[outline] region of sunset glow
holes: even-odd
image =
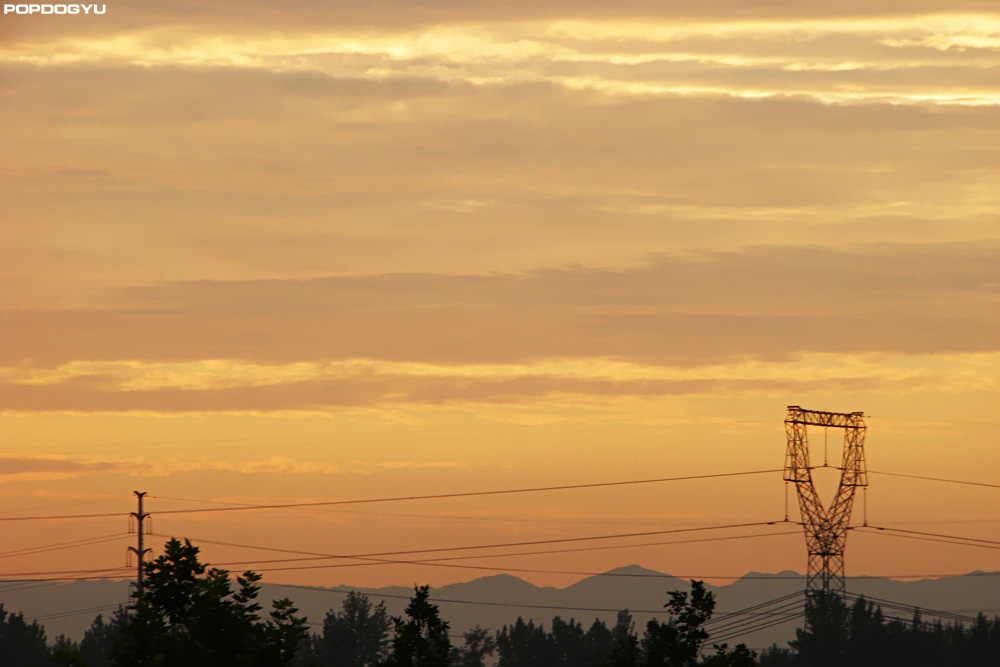
[[[479,3],[303,3],[294,11],[269,3],[109,2],[106,16],[2,16],[0,24],[0,517],[117,513],[121,516],[4,523],[4,551],[126,531],[135,489],[148,491],[156,544],[167,534],[343,555],[784,520],[786,495],[780,473],[614,487],[336,506],[169,515],[168,510],[433,495],[781,469],[786,405],[867,415],[868,521],[1000,540],[997,489],[880,475],[887,472],[998,484],[1000,474],[1000,11],[983,2],[844,3],[807,9],[789,1],[756,8],[715,0],[672,11],[656,3],[516,3],[501,12]],[[749,572],[805,571],[805,549],[800,533],[730,542],[694,542],[548,554],[483,557],[484,571],[414,564],[360,564],[267,573],[270,582],[368,585],[456,582],[508,567],[598,572],[629,564],[717,581]],[[1000,570],[999,552],[857,533],[848,543],[848,575],[912,576]],[[113,569],[124,565],[126,537],[71,552],[3,555],[2,573]],[[205,543],[208,561],[261,561],[275,554]],[[563,586],[581,578],[573,574],[521,573],[530,582]],[[815,429],[812,457],[823,458],[824,430]],[[828,449],[837,466],[841,435],[829,432]]]

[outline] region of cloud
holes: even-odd
[[[237,30],[248,33],[312,33],[319,26],[331,26],[363,32],[412,30],[437,25],[480,25],[584,20],[594,24],[620,22],[641,25],[702,23],[715,26],[742,22],[760,30],[760,25],[822,21],[856,27],[863,20],[887,24],[924,19],[942,12],[940,0],[916,0],[906,3],[884,0],[875,2],[803,3],[790,0],[764,3],[748,3],[729,0],[713,0],[669,6],[653,0],[631,0],[612,3],[559,0],[543,3],[518,1],[505,3],[501,12],[494,1],[455,2],[396,0],[374,4],[357,0],[345,0],[334,7],[325,2],[305,1],[281,7],[269,2],[235,2],[224,0],[213,3],[210,12],[199,2],[152,2],[115,8],[97,21],[51,15],[44,23],[35,17],[5,16],[5,37],[11,41],[41,43],[53,37],[107,39],[128,31],[153,32],[165,26],[179,26],[187,31],[211,34]],[[948,12],[985,16],[996,10],[995,4],[985,0],[955,0],[947,5]]]
[[[492,22],[481,25],[441,23],[362,30],[338,27],[284,33],[190,28],[182,22],[98,39],[88,35],[12,44],[0,88],[0,124],[18,128],[5,146],[5,216],[0,255],[8,274],[0,295],[6,304],[95,304],[108,288],[170,280],[322,277],[334,273],[522,271],[570,263],[617,268],[634,265],[651,251],[757,244],[835,244],[865,240],[918,242],[996,238],[998,131],[992,106],[973,106],[996,98],[999,61],[991,50],[888,45],[885,40],[988,37],[999,30],[996,16],[938,16],[822,22],[685,20]]]
[[[242,412],[264,413],[446,405],[504,405],[531,404],[539,401],[584,404],[597,400],[701,395],[726,396],[773,395],[808,392],[819,386],[828,391],[957,392],[1000,390],[996,353],[911,355],[903,354],[841,355],[814,353],[795,355],[786,360],[736,359],[714,365],[656,365],[601,358],[541,359],[534,362],[478,364],[438,364],[354,359],[345,362],[295,363],[293,376],[284,365],[214,360],[189,376],[184,373],[199,367],[198,363],[97,363],[115,372],[95,381],[93,375],[72,375],[73,371],[85,373],[89,363],[75,363],[54,369],[4,369],[5,410],[12,413],[45,411],[179,413]],[[271,460],[258,465],[276,467],[282,462]],[[302,369],[312,368],[308,379]]]
[[[303,474],[337,474],[343,472],[339,467],[324,463],[297,461],[288,457],[275,456],[261,461],[253,461],[237,464],[231,467],[224,465],[214,469],[231,470],[247,474],[269,473],[298,475]]]
[[[367,7],[306,5],[294,13],[259,4],[242,5],[228,28],[216,24],[226,5],[206,14],[184,3],[124,9],[99,26],[52,22],[48,31],[12,22],[0,97],[0,122],[19,129],[9,143],[2,252],[4,405],[13,410],[256,411],[471,401],[498,403],[562,397],[657,396],[794,389],[810,378],[791,366],[827,354],[829,382],[910,389],[928,381],[898,355],[940,358],[996,351],[997,220],[996,55],[1000,18],[975,1],[924,16],[917,5],[807,9],[783,2],[754,9],[723,2],[665,12],[643,4],[505,8],[504,20],[483,20],[486,4]],[[838,376],[839,361],[874,352],[893,355],[894,361]],[[989,385],[992,376],[978,367],[975,380]],[[774,365],[742,374],[758,360]]]
[[[452,469],[457,468],[469,468],[468,464],[454,461],[430,461],[426,462],[408,461],[382,461],[377,464],[378,467],[388,469],[418,469],[429,468],[433,469],[438,468]]]
[[[332,464],[321,462],[300,461],[284,456],[273,456],[266,459],[236,462],[216,460],[196,460],[172,459],[163,460],[129,459],[106,460],[91,458],[12,456],[0,455],[0,479],[41,480],[54,480],[109,473],[134,476],[156,477],[212,471],[250,475],[259,474],[300,475],[313,474],[330,475],[343,473],[342,469]]]
[[[508,362],[555,357],[613,357],[648,363],[698,364],[741,357],[784,358],[798,352],[892,352],[916,354],[996,351],[998,318],[996,247],[967,244],[868,246],[846,250],[768,247],[650,258],[645,265],[626,270],[572,269],[493,275],[396,274],[345,276],[306,280],[194,281],[123,290],[107,308],[8,311],[0,313],[7,340],[0,353],[3,366],[52,367],[75,361],[192,361],[201,366],[171,368],[195,380],[202,369],[212,378],[210,359],[244,359],[254,363],[281,363],[287,378],[308,380],[314,369],[293,362],[362,359],[429,362],[443,364]],[[107,370],[91,365],[88,380],[76,371],[74,381],[100,388]],[[249,365],[235,384],[246,387],[254,370]],[[351,394],[347,386],[329,385],[325,392]],[[148,368],[140,374],[146,382],[156,382]]]
[[[0,475],[7,476],[20,476],[34,474],[77,475],[81,474],[114,471],[119,467],[115,462],[77,459],[21,456],[1,456],[3,464],[0,468]]]
[[[979,51],[1000,41],[1000,19],[992,15],[951,14],[890,19],[880,18],[810,21],[659,21],[646,15],[642,20],[594,21],[584,18],[563,21],[442,24],[392,31],[358,31],[348,28],[281,34],[206,32],[177,26],[122,32],[111,37],[62,40],[43,48],[36,42],[12,46],[3,58],[11,62],[51,68],[76,65],[170,67],[229,70],[223,76],[234,81],[253,76],[253,70],[278,73],[289,94],[356,91],[362,98],[379,88],[398,93],[416,84],[425,93],[433,83],[496,86],[541,82],[574,90],[589,89],[609,96],[690,95],[729,95],[754,98],[795,95],[831,103],[880,102],[942,104],[998,104],[1000,99],[988,71],[997,63]],[[209,113],[210,105],[193,103],[184,107],[187,113]],[[283,105],[279,98],[255,106],[273,110]]]

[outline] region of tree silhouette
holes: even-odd
[[[438,607],[429,602],[430,587],[426,585],[414,589],[415,593],[405,611],[405,617],[393,617],[396,635],[392,642],[392,653],[384,664],[388,667],[448,667],[451,647],[448,634],[449,624],[440,618]]]
[[[713,655],[705,657],[699,664],[705,667],[755,667],[757,664],[757,656],[755,652],[748,649],[745,645],[740,644],[730,651],[725,643],[716,647],[717,652]]]
[[[233,591],[227,570],[208,568],[198,561],[198,547],[172,539],[166,543],[163,555],[144,565],[145,586],[134,595],[134,612],[123,618],[113,652],[113,664],[122,667],[157,665],[182,665],[186,667],[283,667],[290,664],[298,646],[305,636],[305,619],[296,616],[297,611],[288,599],[275,601],[268,620],[262,621],[258,613],[262,608],[256,601],[261,576],[249,571],[237,578],[238,590]]]
[[[324,618],[322,634],[312,639],[312,662],[322,667],[374,667],[386,658],[392,621],[387,613],[383,601],[373,606],[368,597],[358,591],[349,591],[339,612],[329,610]]]
[[[486,656],[491,656],[495,653],[497,646],[496,640],[490,632],[478,625],[462,634],[465,642],[464,646],[454,649],[451,658],[451,664],[457,667],[485,667]]]
[[[44,628],[35,621],[29,624],[25,621],[23,613],[12,614],[6,611],[0,603],[0,667],[26,667],[47,664],[49,660],[49,652],[46,642],[46,634]]]
[[[708,634],[701,626],[711,618],[715,605],[714,595],[706,590],[702,581],[692,581],[691,593],[680,591],[672,591],[668,593],[670,600],[664,605],[668,610],[671,618],[667,623],[662,624],[654,619],[648,622],[644,643],[645,662],[648,667],[668,666],[673,667],[687,667],[695,663]]]
[[[639,640],[635,633],[635,624],[632,616],[626,609],[618,612],[616,623],[611,632],[611,648],[603,663],[604,667],[634,667],[638,664],[640,653]]]
[[[816,594],[807,599],[805,615],[805,628],[796,630],[796,639],[789,643],[798,653],[800,660],[817,667],[833,667],[844,663],[844,654],[848,641],[847,611],[842,598],[834,594]]]
[[[106,622],[101,614],[96,617],[89,628],[85,632],[83,637],[78,646],[78,650],[82,663],[88,667],[110,667],[112,653],[120,628],[125,621],[126,612],[120,606],[112,619]]]
[[[542,626],[535,626],[533,619],[526,622],[519,616],[513,625],[509,627],[505,625],[497,636],[497,644],[500,658],[498,667],[540,667],[546,664],[548,656],[548,638]]]
[[[549,634],[548,650],[549,660],[547,664],[553,667],[582,667],[586,661],[586,649],[585,634],[581,625],[572,619],[565,621],[558,616],[552,619],[551,630]]]
[[[796,631],[797,638],[790,643],[792,651],[773,648],[763,653],[759,664],[763,667],[952,667],[994,667],[1000,664],[1000,618],[989,620],[981,613],[968,628],[960,623],[945,625],[940,621],[925,622],[917,609],[910,619],[886,618],[877,606],[860,598],[848,609],[839,596],[816,597],[807,604],[807,626]]]
[[[596,618],[584,636],[584,658],[579,667],[600,667],[612,650],[613,640],[613,632],[607,628],[605,623]]]

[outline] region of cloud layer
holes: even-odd
[[[822,381],[827,388],[912,391],[920,387],[995,388],[1000,279],[996,245],[942,245],[877,245],[844,250],[766,247],[650,258],[644,266],[623,270],[574,269],[491,275],[398,274],[336,277],[309,280],[199,281],[123,290],[102,309],[9,311],[2,317],[9,343],[1,354],[7,410],[140,411],[282,411],[397,404],[520,402],[563,396],[647,396],[795,392]]]
[[[338,7],[339,21],[302,22],[266,32],[220,26],[183,8],[132,10],[107,23],[108,34],[31,29],[6,41],[0,122],[19,131],[9,136],[2,161],[8,222],[2,230],[5,304],[58,306],[94,304],[106,289],[205,278],[224,281],[398,272],[505,273],[580,265],[619,268],[641,262],[650,253],[723,246],[969,241],[998,238],[997,123],[1000,15],[976,13],[931,14],[880,5],[876,14],[814,20],[777,4],[754,18],[727,6],[672,17],[596,7],[539,11],[511,7],[507,20],[468,22],[484,8],[393,8],[400,21],[358,26]],[[246,18],[268,10],[277,22],[294,14],[245,6]]]

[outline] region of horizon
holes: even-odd
[[[513,572],[506,571],[474,576],[469,579],[446,584],[432,589],[450,586],[468,584],[483,580],[510,577],[539,588],[552,588],[556,590],[564,590],[586,580],[598,578],[612,574],[637,569],[657,575],[656,578],[675,579],[682,581],[700,580],[713,588],[722,588],[745,580],[757,581],[805,579],[806,574],[790,570],[785,570],[778,572],[762,572],[750,571],[738,577],[710,578],[701,579],[657,571],[638,564],[633,563],[628,565],[620,566],[598,573],[575,573],[582,578],[574,582],[561,586],[537,585]],[[975,570],[970,572],[949,574],[917,575],[908,575],[904,578],[873,575],[845,575],[845,579],[880,579],[907,583],[973,576],[1000,576],[1000,570],[991,571]],[[410,591],[414,585],[390,584],[381,587],[359,586],[348,583],[340,584],[305,586],[309,588],[367,590],[374,590],[404,588]],[[303,588],[301,584],[284,584],[279,581],[271,581],[264,579],[261,584],[271,587],[289,586]],[[88,581],[105,581],[117,583],[133,582],[133,577],[92,579]],[[2,580],[4,583],[29,580]],[[209,561],[206,567],[214,567]],[[235,570],[230,574],[238,574]],[[779,575],[795,575],[785,577]]]

